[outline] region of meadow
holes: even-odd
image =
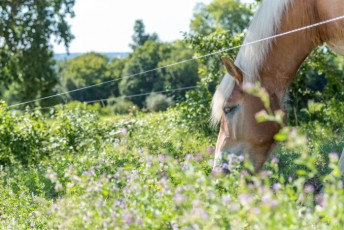
[[[283,141],[265,166],[262,172],[256,175],[251,174],[252,167],[244,155],[239,156],[229,155],[229,165],[230,175],[225,176],[220,172],[212,172],[214,148],[217,133],[215,129],[211,134],[205,134],[184,119],[180,109],[172,108],[165,112],[145,113],[134,110],[128,115],[103,116],[81,104],[73,109],[56,109],[44,114],[38,111],[16,112],[0,109],[0,203],[0,225],[2,229],[341,229],[344,223],[344,207],[343,184],[338,164],[338,153],[344,145],[343,137],[330,126],[323,122],[305,122],[297,129],[288,126],[280,136]],[[337,116],[339,125],[342,118],[332,108],[331,121]],[[319,105],[310,105],[308,112],[310,117]]]

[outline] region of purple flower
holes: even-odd
[[[270,202],[268,203],[271,207],[275,207],[279,205],[277,204],[279,204],[277,200],[270,200]]]
[[[275,183],[272,187],[274,191],[277,191],[281,189],[281,185],[279,183]]]
[[[211,175],[215,177],[218,176],[221,172],[221,168],[219,167],[214,167],[211,174],[213,174]]]
[[[244,205],[246,205],[250,203],[252,198],[253,197],[249,194],[240,194],[239,197],[240,202]]]
[[[277,164],[279,163],[279,158],[277,157],[273,157],[272,162],[272,163]]]
[[[125,135],[126,135],[128,134],[128,130],[124,128],[120,130],[121,133]]]
[[[183,171],[187,171],[188,170],[188,166],[187,165],[183,165],[182,168]]]
[[[193,160],[194,158],[192,154],[187,154],[186,157],[185,157],[187,161]]]
[[[199,216],[204,220],[204,219],[208,219],[209,215],[210,214],[201,208],[194,208],[192,211],[192,213]]]
[[[315,202],[321,206],[324,207],[326,203],[325,204],[324,195],[323,194],[319,194],[315,196]]]
[[[174,198],[174,199],[177,204],[181,204],[186,198],[185,195],[178,193],[177,193]]]
[[[258,208],[254,208],[253,207],[252,212],[257,215],[260,214],[260,209]]]
[[[227,195],[223,195],[222,198],[223,203],[227,204],[228,206],[230,204],[232,200],[231,196]]]
[[[263,179],[268,178],[271,174],[271,172],[269,171],[262,171],[261,174],[260,174]]]
[[[315,189],[313,185],[309,184],[307,184],[306,186],[305,184],[304,191],[307,193],[313,193]]]
[[[209,146],[207,149],[207,152],[210,153],[214,153],[215,152],[215,148],[213,146]]]
[[[246,170],[242,170],[240,174],[245,177],[249,175],[249,172]]]
[[[128,214],[124,215],[122,217],[123,222],[128,225],[132,225],[133,223],[133,219],[132,215]]]
[[[244,154],[240,154],[238,157],[239,161],[242,162],[245,160],[245,155]]]
[[[201,161],[203,159],[203,155],[200,153],[196,155],[195,158],[196,161]]]

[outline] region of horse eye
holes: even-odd
[[[224,112],[226,115],[229,114],[233,113],[238,107],[238,105],[234,105],[236,106],[228,106],[224,107]]]

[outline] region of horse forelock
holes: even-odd
[[[235,84],[233,77],[228,74],[226,74],[223,78],[213,97],[212,102],[212,109],[211,124],[215,127],[220,121],[222,116],[223,106],[225,101],[231,94],[234,88]]]
[[[293,0],[264,0],[261,5],[257,12],[250,23],[247,33],[243,43],[245,44],[260,40],[277,34],[280,27],[282,17],[284,12],[286,11]],[[263,64],[272,45],[273,39],[268,40],[245,46],[241,48],[235,61],[235,65],[241,69],[244,75],[244,80],[248,82],[255,82],[259,80],[259,72]]]
[[[288,8],[294,0],[264,0],[250,23],[247,33],[243,43],[245,44],[260,40],[277,34],[280,27],[281,21],[283,14]],[[235,61],[236,66],[241,69],[244,78],[244,82],[249,82],[253,83],[259,81],[259,72],[272,45],[273,39],[260,42],[241,47],[241,48]],[[234,88],[235,82],[233,78],[228,74],[226,74],[220,84],[213,97],[212,104],[212,109],[211,124],[215,127],[221,120],[224,102],[231,94]]]

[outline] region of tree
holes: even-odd
[[[165,68],[131,77],[126,77],[128,76],[155,69],[174,63],[190,59],[193,57],[193,51],[186,47],[182,42],[170,43],[164,43],[148,41],[145,44],[134,51],[129,58],[123,71],[124,78],[119,85],[120,93],[122,95],[132,95],[144,93],[148,93],[163,90],[175,89],[195,85],[199,79],[198,74],[198,66],[197,62],[189,62],[174,66],[169,68]],[[146,96],[142,96],[129,99],[141,107],[145,106]],[[186,91],[174,91],[169,93],[169,96],[175,99],[183,99]]]
[[[208,5],[201,3],[198,4],[195,10],[193,18],[190,24],[191,33],[195,35],[195,34],[208,35],[214,32],[222,32],[227,31],[233,35],[236,33],[241,32],[247,27],[249,22],[252,15],[252,12],[250,8],[241,3],[237,0],[215,0]]]
[[[63,92],[81,88],[88,86],[97,84],[109,81],[115,80],[113,73],[113,69],[110,69],[109,61],[107,57],[103,55],[96,53],[88,53],[81,56],[72,59],[61,66],[60,80],[62,89]],[[118,96],[118,82],[114,81],[107,84],[101,85],[84,90],[71,93],[70,92],[68,96],[70,100],[86,101],[102,99],[106,99],[112,96]],[[116,66],[115,61],[112,65]]]
[[[166,47],[162,43],[150,41],[148,41],[142,46],[137,48],[131,55],[123,71],[123,75],[125,76],[120,83],[119,88],[121,95],[131,95],[144,93],[148,93],[154,91],[163,89],[163,81],[157,71],[154,71],[131,77],[127,77],[129,76],[157,68]],[[145,100],[145,96],[140,97],[136,97],[131,99],[134,103],[141,107],[143,107]]]
[[[198,68],[199,66],[197,61],[190,61],[185,63],[168,68],[158,70],[164,83],[164,89],[177,89],[196,85],[199,80]],[[193,57],[194,51],[187,47],[186,47],[185,43],[179,41],[171,44],[169,50],[171,52],[165,54],[163,58],[164,59],[159,62],[159,66],[165,66],[174,63],[180,62],[185,60],[189,60]],[[172,98],[179,99],[184,99],[186,91],[180,90],[182,91],[173,91],[169,93]]]
[[[146,41],[158,41],[158,35],[155,33],[151,34],[146,34],[145,32],[145,28],[144,24],[142,20],[137,20],[135,21],[134,30],[134,35],[132,36],[133,42],[133,43],[129,45],[133,50],[135,50],[140,47],[144,45]]]
[[[45,96],[51,93],[57,82],[56,76],[54,70],[54,65],[52,49],[50,42],[53,37],[57,43],[64,43],[67,49],[73,37],[70,31],[70,27],[65,18],[74,16],[72,9],[74,5],[74,0],[24,0],[18,1],[8,0],[4,0],[0,2],[0,80],[7,89],[12,85],[11,88],[16,88],[15,96],[16,100],[28,100]]]

